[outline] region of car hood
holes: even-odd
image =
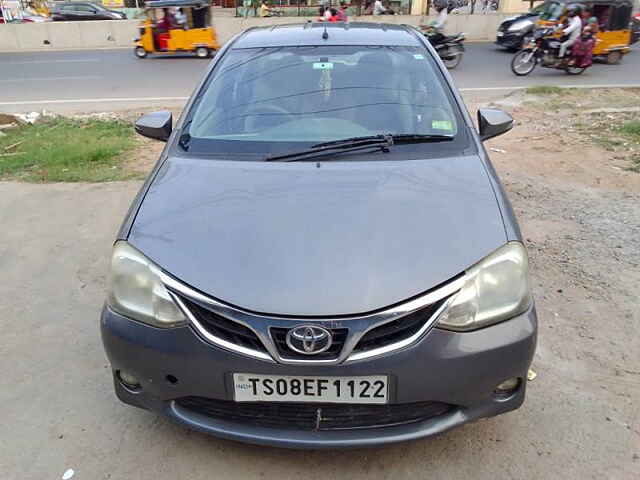
[[[500,28],[506,28],[515,23],[521,20],[529,20],[535,22],[538,15],[534,14],[527,13],[521,15],[509,17],[503,20],[500,24]]]
[[[217,299],[254,312],[302,316],[326,316],[364,313],[401,302],[452,278],[506,242],[504,224],[488,175],[478,156],[420,160],[364,162],[318,162],[274,163],[168,158],[149,187],[130,230],[128,241],[171,275]]]

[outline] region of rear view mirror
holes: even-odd
[[[159,111],[143,115],[135,123],[135,131],[139,134],[146,137],[163,141],[167,141],[172,131],[172,113],[169,111]]]
[[[498,109],[488,109],[484,108],[478,110],[478,127],[481,140],[484,141],[507,132],[513,128],[513,118],[507,113]]]

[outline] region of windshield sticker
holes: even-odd
[[[333,68],[333,63],[327,62],[315,62],[317,63],[313,63],[313,69],[320,70],[332,70]]]
[[[424,55],[420,54],[414,54],[413,57],[418,60],[423,60],[425,58]]]
[[[319,83],[319,88],[323,91],[325,99],[328,100],[331,94],[332,80],[331,71],[330,69],[326,69],[321,72]]]
[[[452,131],[453,129],[452,124],[450,121],[444,120],[433,120],[432,123],[432,128],[437,130],[441,130]]]

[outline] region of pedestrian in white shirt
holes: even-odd
[[[383,5],[381,0],[375,0],[373,10],[373,15],[383,15],[387,13],[387,9]]]

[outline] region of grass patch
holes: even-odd
[[[136,177],[138,175],[123,169],[123,153],[135,147],[134,131],[131,125],[119,120],[90,119],[79,120],[57,117],[43,120],[31,125],[22,125],[15,128],[4,130],[5,136],[0,136],[0,179],[14,179],[31,182],[98,182],[120,180]]]
[[[524,91],[528,94],[537,95],[545,95],[565,93],[570,89],[554,86],[546,86],[540,85],[542,86],[535,86],[529,87]]]
[[[617,131],[632,141],[636,150],[640,145],[640,121],[634,120],[623,123],[620,127],[618,127]],[[640,154],[635,154],[631,155],[629,159],[632,165],[627,169],[640,174]]]
[[[615,152],[617,148],[623,146],[624,144],[623,140],[613,138],[596,136],[597,137],[593,138],[594,142],[606,150],[610,152]]]
[[[617,129],[619,132],[632,138],[635,142],[640,142],[640,121],[630,121],[625,123]]]

